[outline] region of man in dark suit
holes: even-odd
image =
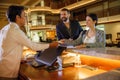
[[[83,31],[83,30],[80,25],[78,21],[72,20],[70,20],[70,11],[68,9],[64,8],[60,11],[60,18],[62,21],[56,25],[56,31],[58,40],[65,39],[67,39],[74,40],[78,38],[81,31]],[[62,47],[60,45],[57,49],[57,53],[58,57],[57,58],[59,63],[59,55],[61,55],[62,51],[66,49],[66,47]]]
[[[83,30],[80,25],[78,21],[72,20],[70,20],[70,11],[67,9],[65,8],[61,10],[60,13],[60,17],[62,21],[56,25],[56,29],[58,40],[63,39],[70,39],[74,40],[77,39],[81,31],[83,31]]]

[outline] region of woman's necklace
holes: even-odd
[[[90,30],[89,30],[87,34],[87,37],[90,38],[96,35],[94,34],[97,32]]]

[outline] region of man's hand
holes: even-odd
[[[57,47],[58,46],[58,42],[55,41],[55,42],[50,43],[49,46],[50,47]]]
[[[21,63],[21,64],[26,63],[27,63],[27,60],[23,60],[22,58]]]

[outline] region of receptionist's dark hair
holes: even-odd
[[[90,18],[94,21],[96,21],[95,26],[97,25],[98,19],[97,15],[93,13],[91,13],[86,16],[92,17]]]
[[[11,7],[10,5],[7,11],[6,15],[9,21],[14,22],[16,22],[16,17],[17,15],[21,17],[21,14],[24,9],[24,7],[22,6],[11,5]]]

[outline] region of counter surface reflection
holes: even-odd
[[[120,48],[111,47],[113,48],[108,47],[106,48],[81,48],[83,49],[70,48],[65,51],[70,52],[75,52],[86,55],[98,57],[111,59],[120,60]]]
[[[24,75],[31,80],[84,80],[90,77],[92,77],[99,74],[105,73],[107,71],[100,69],[93,69],[95,70],[88,68],[90,67],[83,67],[79,68],[81,67],[77,68],[72,66],[70,67],[63,68],[63,70],[59,71],[55,71],[49,72],[45,70],[45,69],[41,67],[39,68],[35,68],[30,65],[25,63],[26,64],[21,64],[21,66],[20,71],[22,75]]]

